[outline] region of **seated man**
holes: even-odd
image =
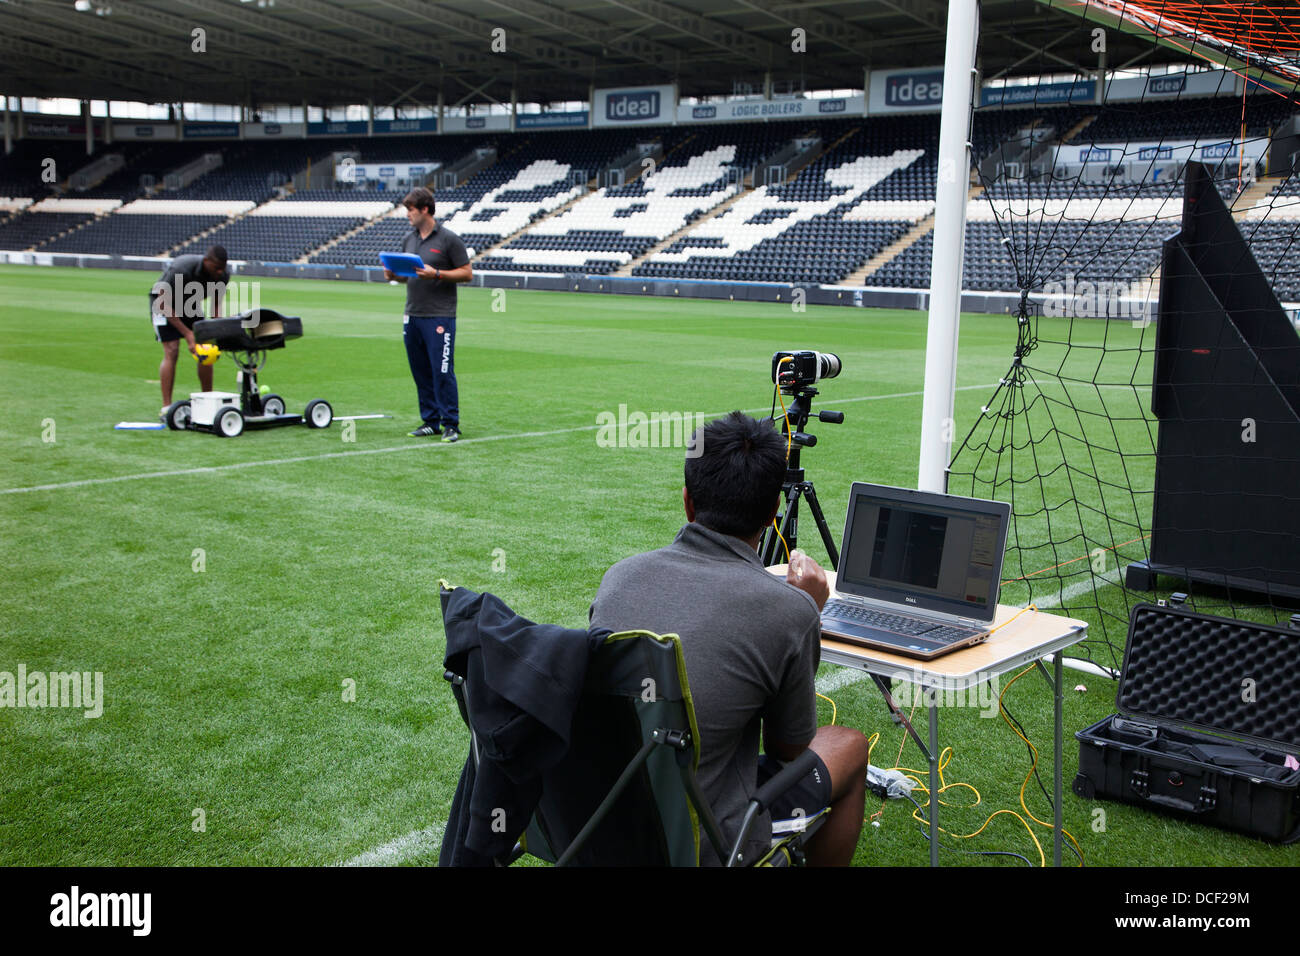
[[[757,552],[760,535],[776,514],[786,468],[785,441],[771,424],[736,412],[707,424],[695,438],[700,455],[686,458],[683,497],[687,523],[670,546],[622,560],[606,572],[590,613],[592,625],[615,630],[643,629],[680,635],[700,736],[699,783],[727,841],[736,838],[747,802],[760,784],[809,747],[820,757],[816,769],[754,825],[744,859],[754,862],[770,845],[772,817],[811,816],[829,805],[830,817],[806,845],[810,865],[849,865],[863,825],[868,745],[860,731],[840,726],[817,727],[814,680],[820,657],[820,609],[830,595],[825,573],[814,561],[797,552],[785,580],[765,571]],[[707,841],[701,841],[701,863],[720,863]],[[759,756],[760,730],[766,755]]]

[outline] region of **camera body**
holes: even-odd
[[[788,392],[811,385],[824,378],[833,378],[839,374],[842,366],[839,357],[832,353],[821,353],[809,350],[800,351],[778,351],[772,355],[772,381],[784,391]]]

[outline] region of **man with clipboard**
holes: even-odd
[[[405,274],[384,268],[385,279],[406,283],[407,293],[403,329],[408,360],[417,389],[422,424],[409,433],[413,437],[429,437],[441,434],[443,442],[456,442],[460,437],[457,381],[454,372],[454,348],[456,313],[456,284],[472,280],[472,267],[463,241],[434,219],[434,196],[428,188],[418,187],[409,192],[403,200],[412,229],[403,242],[402,252],[418,257],[422,265]]]

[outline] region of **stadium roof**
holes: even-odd
[[[441,88],[445,103],[509,101],[513,87],[522,101],[558,102],[587,99],[590,87],[678,82],[682,96],[729,94],[746,87],[761,92],[765,72],[796,89],[861,88],[864,69],[942,64],[944,56],[946,0],[812,0],[448,0],[17,0],[0,0],[0,90],[16,95],[163,102],[314,105],[435,103]],[[1091,23],[1033,0],[984,0],[980,64],[986,78],[1003,73],[1097,69],[1086,39]],[[1140,56],[1149,63],[1188,57],[1121,33],[1111,39],[1111,65]],[[806,30],[807,54],[790,49],[794,28]],[[504,29],[505,52],[492,52],[493,30]],[[202,29],[203,52],[194,52],[196,29]]]

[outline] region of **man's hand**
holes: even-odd
[[[387,281],[394,281],[396,277],[389,269],[386,268],[382,271],[384,272],[384,276]]]
[[[191,355],[197,358],[198,354],[196,350],[196,341],[192,332],[186,336],[187,346]]]
[[[799,549],[795,549],[790,556],[786,579],[788,583],[808,593],[816,603],[820,611],[829,599],[830,590],[828,582],[824,571],[817,562]]]
[[[438,270],[434,267],[426,264],[417,269],[416,273],[421,279],[432,280],[438,277]]]

